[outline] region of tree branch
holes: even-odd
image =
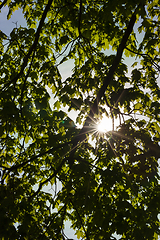
[[[86,239],[89,240],[90,240],[90,239],[87,232],[86,231],[82,221],[82,219],[77,208],[75,207],[71,198],[70,199],[70,195],[69,197],[70,201],[73,207],[77,213],[79,219],[81,224],[81,228],[82,227],[85,234]]]
[[[27,79],[30,73],[33,62],[34,56],[35,56],[35,52],[34,50],[32,57],[29,68],[28,69],[27,73],[25,77],[21,92],[20,104],[21,108],[20,106],[21,110],[22,111],[23,96],[23,94],[24,92]]]
[[[2,8],[7,2],[7,0],[5,0],[1,3],[0,8],[1,10]]]
[[[132,50],[127,47],[125,47],[127,50],[137,55],[139,55],[143,57],[144,58],[149,58],[151,62],[158,71],[160,72],[160,67],[148,54],[144,54],[136,52]]]
[[[81,36],[81,26],[80,28],[81,23],[82,9],[82,0],[80,0],[80,4],[79,15],[78,28],[79,36]]]
[[[6,84],[5,85],[2,89],[2,91],[8,87],[11,85],[9,84],[15,83],[22,74],[24,70],[28,63],[28,60],[30,56],[34,49],[36,49],[36,47],[38,43],[38,41],[40,34],[41,31],[46,17],[51,5],[53,1],[54,0],[49,0],[47,5],[46,6],[46,7],[42,15],[42,17],[39,23],[39,25],[36,32],[35,37],[35,39],[32,45],[29,50],[27,55],[24,57],[20,72],[12,79]]]
[[[64,164],[66,161],[66,159],[64,158],[61,163],[60,163],[58,167],[51,176],[39,184],[39,186],[37,190],[37,191],[34,192],[28,199],[30,200],[38,194],[42,188],[44,184],[45,184],[55,177],[61,169]]]
[[[122,57],[123,51],[126,45],[128,39],[132,31],[136,20],[136,16],[135,12],[134,12],[130,20],[127,28],[122,39],[117,51],[117,53],[115,57],[112,65],[106,77],[104,77],[104,82],[98,93],[96,98],[91,108],[87,118],[83,127],[81,130],[79,135],[75,137],[75,140],[73,146],[72,151],[69,157],[69,161],[70,165],[71,168],[74,162],[73,157],[74,159],[74,154],[76,150],[76,146],[77,146],[79,142],[83,142],[85,138],[85,135],[88,131],[88,127],[91,122],[93,118],[94,114],[98,112],[98,105],[100,101],[106,90],[113,78],[114,73]]]
[[[74,142],[72,141],[70,141],[63,144],[60,144],[56,147],[54,147],[44,152],[40,153],[37,155],[32,157],[28,160],[23,162],[22,163],[17,165],[13,165],[10,169],[9,167],[9,172],[13,171],[19,168],[23,167],[28,163],[36,159],[45,155],[49,153],[52,153],[54,151],[67,145],[70,143]]]

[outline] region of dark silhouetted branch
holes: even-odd
[[[39,25],[36,32],[35,37],[35,39],[32,45],[29,50],[27,55],[24,57],[20,72],[12,79],[7,83],[5,85],[2,89],[2,91],[8,87],[11,85],[9,84],[15,83],[16,83],[16,82],[23,73],[24,70],[28,63],[28,61],[32,52],[36,49],[38,42],[40,34],[41,31],[46,17],[49,10],[53,1],[54,0],[49,0],[47,5],[46,6],[45,10],[43,12],[42,17],[39,23]]]
[[[69,157],[70,168],[72,166],[74,162],[74,154],[76,150],[76,147],[77,145],[85,140],[85,135],[88,131],[89,130],[88,126],[89,126],[93,118],[94,114],[96,114],[98,111],[98,105],[107,88],[112,80],[115,72],[122,57],[123,51],[126,46],[127,41],[133,29],[136,19],[136,15],[134,12],[130,20],[127,28],[122,39],[117,51],[117,53],[115,57],[112,65],[106,77],[104,77],[104,82],[98,93],[96,98],[91,108],[87,118],[83,127],[81,130],[79,135],[75,137],[75,140],[73,146],[72,151]]]
[[[7,2],[7,0],[4,0],[0,5],[0,9],[2,9],[2,8]]]
[[[160,73],[160,67],[148,54],[144,54],[136,52],[132,50],[127,47],[125,47],[127,50],[137,55],[139,55],[143,57],[144,59],[148,58],[149,60]]]

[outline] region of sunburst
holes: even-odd
[[[103,116],[103,117],[97,124],[97,131],[101,133],[105,133],[106,132],[114,130],[113,129],[113,120],[112,119],[105,116]]]

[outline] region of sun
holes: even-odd
[[[113,125],[112,120],[111,118],[107,118],[105,115],[97,124],[97,128],[98,132],[104,133],[110,131],[114,130],[113,129]]]

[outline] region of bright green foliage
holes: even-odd
[[[101,239],[115,239],[115,234],[119,234],[119,239],[135,240],[139,239],[150,240],[157,239],[160,234],[160,222],[158,216],[160,212],[160,192],[158,166],[160,155],[160,84],[159,79],[160,63],[160,27],[159,0],[107,0],[47,0],[25,0],[5,1],[0,3],[0,8],[8,5],[8,19],[16,9],[22,9],[27,26],[14,28],[8,36],[0,30],[0,88],[0,170],[1,174],[0,191],[0,239],[60,239],[66,239],[64,232],[65,221],[70,220],[78,239],[96,240]],[[96,124],[103,112],[113,119],[119,118],[119,126],[112,131],[105,133],[97,133]],[[62,81],[58,66],[69,59],[74,59],[73,75]],[[78,110],[78,116],[75,124],[67,114],[61,110],[61,106],[67,106],[69,110]],[[49,103],[50,96],[47,91],[47,86],[52,90],[55,101],[52,109]],[[138,32],[143,34],[143,38],[137,42]],[[130,66],[125,63],[132,62],[131,74],[128,73]],[[76,127],[77,123],[84,125],[81,130]]]

